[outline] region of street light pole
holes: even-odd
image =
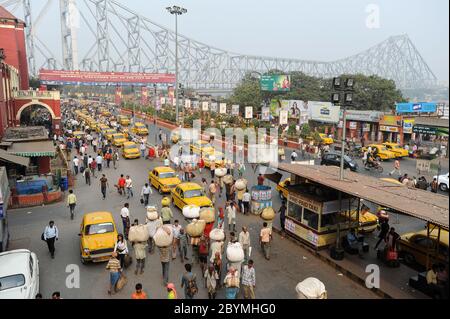
[[[344,104],[343,119],[343,128],[342,145],[341,143],[342,148],[341,153],[340,172],[340,180],[343,181],[344,179],[344,161],[345,151],[346,133],[346,108]]]
[[[179,121],[179,86],[178,88],[179,84],[178,74],[179,70],[178,63],[178,24],[177,19],[178,15],[181,15],[187,13],[187,9],[177,6],[171,6],[173,7],[168,7],[166,8],[168,12],[174,15],[175,15],[175,72],[176,82],[175,87],[176,111],[176,122],[178,125]]]

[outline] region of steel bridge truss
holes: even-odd
[[[52,69],[60,68],[72,69],[79,65],[80,69],[92,71],[137,72],[175,73],[175,33],[170,29],[164,27],[133,11],[114,0],[60,0],[62,43],[63,50],[62,59],[58,60],[37,36],[35,31],[36,25],[31,19],[30,0],[22,0],[24,8],[26,22],[31,30],[27,30],[27,47],[29,54],[30,72],[35,73],[35,50],[39,51],[45,58],[44,67]],[[393,36],[363,52],[347,58],[329,62],[311,61],[246,55],[234,53],[213,47],[179,34],[179,81],[186,87],[201,90],[232,90],[248,72],[264,73],[271,70],[277,70],[287,73],[298,71],[313,76],[327,78],[344,74],[354,74],[375,75],[394,80],[400,89],[409,89],[434,87],[437,83],[437,79],[407,35]],[[75,29],[67,26],[68,15],[72,12],[75,5],[78,9],[80,20],[80,27],[87,35],[83,37],[83,46],[89,48],[82,54],[78,54]],[[16,4],[19,0],[6,0],[11,5]],[[48,5],[52,0],[46,0]]]

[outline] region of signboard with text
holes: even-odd
[[[437,110],[437,104],[435,103],[426,103],[422,102],[420,103],[398,103],[396,106],[396,112],[400,114],[401,113],[435,113]]]
[[[311,114],[311,120],[327,123],[338,123],[339,121],[340,110],[340,106],[336,106],[329,102],[316,102],[312,101],[308,103]]]
[[[263,75],[261,78],[260,83],[261,91],[274,92],[289,92],[291,88],[291,79],[290,75]]]

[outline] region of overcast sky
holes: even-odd
[[[449,74],[449,0],[443,0],[307,0],[181,0],[175,1],[153,0],[116,0],[157,23],[171,28],[175,25],[173,17],[165,11],[165,7],[175,4],[188,8],[188,13],[179,20],[179,31],[186,36],[219,48],[239,53],[316,60],[331,61],[358,53],[384,40],[393,35],[408,34],[410,38],[440,81],[448,82]],[[61,50],[57,45],[60,36],[57,21],[59,1],[54,0],[45,19],[39,26],[38,35],[59,57]],[[370,3],[379,7],[379,28],[368,28],[366,24],[369,14],[365,11]],[[32,0],[36,12],[47,0]],[[88,41],[80,39],[80,52]],[[81,3],[86,0],[76,0]]]

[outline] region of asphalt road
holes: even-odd
[[[60,291],[65,299],[76,299],[129,298],[136,283],[141,282],[150,298],[165,298],[166,294],[162,281],[159,253],[147,256],[145,274],[134,276],[134,264],[125,272],[130,282],[120,293],[110,298],[107,294],[109,275],[104,264],[96,264],[82,265],[80,260],[79,233],[82,215],[89,212],[100,211],[109,211],[113,213],[118,229],[122,230],[119,213],[126,199],[118,195],[113,186],[121,174],[128,174],[134,179],[135,193],[139,193],[142,186],[147,180],[148,172],[152,167],[161,165],[161,163],[140,159],[139,160],[119,161],[119,169],[105,169],[111,187],[104,202],[101,198],[99,181],[94,179],[92,186],[86,186],[80,174],[74,191],[78,199],[75,220],[71,221],[69,217],[69,211],[64,203],[49,206],[9,211],[9,221],[11,237],[10,249],[29,249],[37,253],[40,263],[40,278],[41,291],[45,298],[49,298],[53,291]],[[256,294],[257,298],[283,299],[296,297],[295,287],[298,282],[310,276],[316,277],[323,281],[327,287],[329,298],[346,298],[350,299],[365,298],[378,298],[375,294],[357,284],[294,243],[275,235],[272,250],[272,259],[266,262],[257,246],[258,236],[262,221],[258,216],[242,216],[238,214],[237,221],[238,230],[245,225],[249,226],[254,249],[252,254],[255,264],[257,285]],[[60,231],[60,239],[56,244],[56,259],[51,259],[45,243],[40,240],[40,235],[49,220],[54,220]],[[179,296],[184,297],[181,288],[181,276],[184,270],[183,264],[178,259],[170,263],[170,281],[175,283]],[[145,210],[136,196],[129,201],[132,219],[137,218],[143,222],[145,217]],[[66,281],[69,275],[73,273],[73,269],[79,269],[79,288],[68,288]],[[151,197],[151,203],[160,207],[161,196],[156,191]],[[245,176],[251,183],[255,183],[256,178],[252,170],[248,168]],[[181,212],[174,208],[175,216],[185,225]],[[200,289],[197,298],[207,298],[206,289]],[[201,277],[199,265],[194,265],[194,271],[199,279]],[[210,173],[205,171],[202,175],[195,178],[198,182],[202,176],[207,177]],[[224,290],[218,292],[218,298],[224,298]],[[218,201],[219,206],[224,204],[223,198]],[[275,196],[274,205],[280,204]]]

